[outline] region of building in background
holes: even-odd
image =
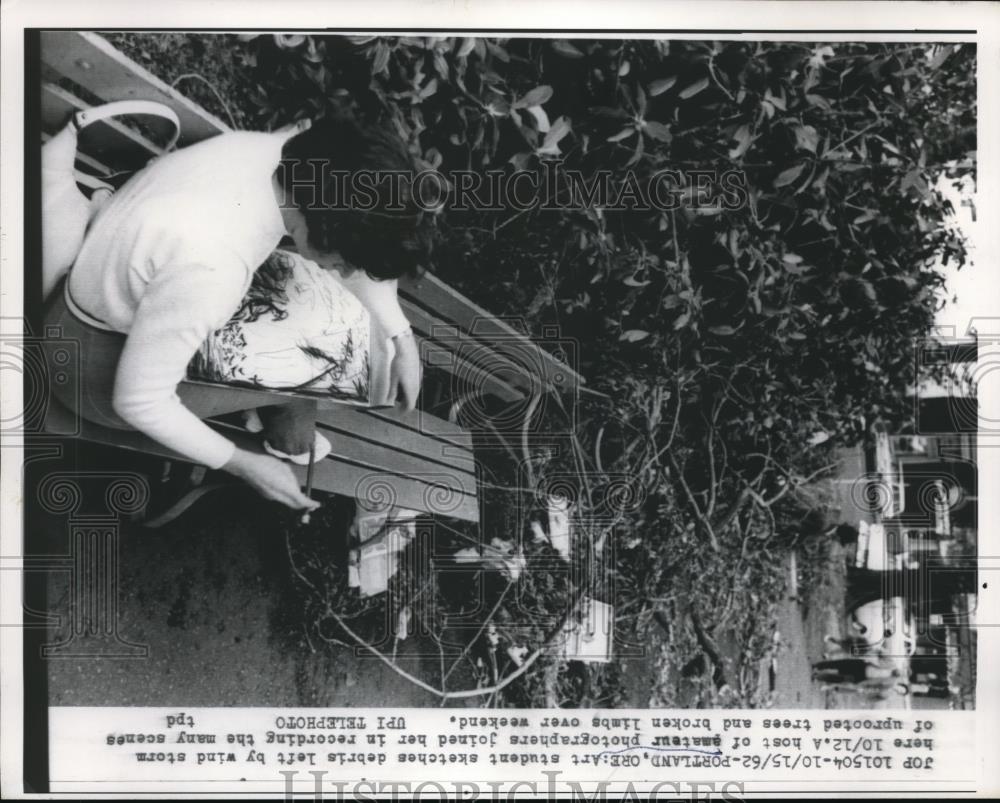
[[[974,708],[976,673],[976,641],[974,629],[977,592],[978,475],[977,450],[978,405],[970,379],[979,354],[975,339],[964,339],[927,349],[921,358],[947,367],[943,381],[925,382],[914,392],[915,422],[912,431],[896,434],[878,432],[866,458],[870,475],[879,488],[868,496],[876,503],[871,511],[872,527],[863,527],[856,565],[850,576],[848,608],[856,609],[879,598],[887,610],[896,610],[893,620],[886,623],[885,643],[907,645],[901,659],[907,663],[913,691],[911,703],[914,708]]]

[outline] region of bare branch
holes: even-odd
[[[717,553],[720,552],[720,546],[714,530],[712,526],[699,505],[672,453],[668,453],[667,455],[671,468],[678,479],[684,491],[691,509],[695,514],[710,542],[713,550]]]
[[[514,580],[508,580],[507,584],[497,601],[477,632],[467,644],[460,655],[444,675],[442,679],[442,690],[445,682],[454,670],[470,651],[472,647],[481,636],[493,619],[514,583]]]

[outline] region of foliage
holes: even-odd
[[[732,387],[727,437],[772,441],[777,428],[795,442],[817,430],[855,439],[874,417],[897,419],[908,406],[902,397],[914,371],[910,344],[929,329],[940,286],[936,258],[964,260],[963,242],[946,224],[949,203],[934,186],[941,172],[957,177],[972,170],[968,152],[975,147],[974,47],[967,45],[745,43],[737,42],[351,37],[298,37],[257,37],[252,44],[262,90],[261,113],[269,126],[347,106],[363,117],[392,124],[428,164],[441,170],[539,167],[540,160],[555,157],[587,176],[610,169],[619,188],[630,167],[641,180],[664,168],[744,170],[749,201],[744,208],[604,212],[600,209],[531,212],[512,221],[510,212],[452,213],[436,269],[460,282],[472,271],[495,308],[495,285],[524,284],[510,311],[561,324],[565,333],[609,346],[584,349],[586,374],[618,398],[625,379],[615,365],[644,366],[648,383],[681,369],[699,372],[702,399]],[[506,223],[505,234],[484,237]]]
[[[590,496],[607,489],[616,472],[632,477],[639,501],[618,511],[615,569],[638,624],[677,590],[676,618],[699,606],[710,630],[733,618],[767,615],[749,602],[754,588],[772,587],[783,555],[798,536],[819,531],[824,516],[815,506],[792,504],[808,481],[823,474],[836,446],[858,442],[875,423],[894,427],[906,422],[913,406],[906,393],[917,375],[913,343],[928,335],[943,292],[942,262],[965,262],[965,243],[950,224],[951,207],[938,182],[975,179],[976,46],[968,44],[750,42],[326,36],[244,36],[239,59],[253,74],[254,127],[274,128],[296,119],[348,109],[369,121],[393,126],[425,165],[443,171],[540,170],[553,160],[589,181],[604,170],[611,179],[605,204],[556,209],[448,211],[443,217],[434,270],[494,313],[522,316],[536,333],[552,323],[579,344],[580,368],[587,378],[575,448],[567,460]],[[682,171],[677,209],[654,209],[641,194],[649,179],[665,169]],[[744,203],[726,209],[727,176],[734,177]],[[638,191],[638,208],[615,210],[613,201]],[[702,186],[692,170],[715,171]],[[571,198],[564,182],[557,198]]]
[[[254,129],[258,109],[252,98],[253,84],[247,80],[247,63],[241,52],[240,43],[235,35],[194,35],[178,33],[161,33],[151,34],[116,32],[103,33],[110,43],[210,113],[235,128]]]

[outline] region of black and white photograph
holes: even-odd
[[[357,28],[315,27],[24,27],[22,176],[9,176],[23,210],[23,259],[2,269],[21,272],[23,318],[3,317],[3,383],[21,386],[20,410],[3,412],[3,436],[21,449],[4,471],[18,474],[21,536],[5,543],[4,555],[19,555],[25,791],[55,791],[59,711],[134,708],[183,714],[205,708],[307,710],[376,719],[433,708],[455,717],[534,712],[594,729],[616,710],[715,717],[689,742],[660,740],[641,747],[723,758],[746,752],[729,712],[750,711],[793,729],[796,715],[918,723],[977,708],[980,603],[994,582],[980,562],[981,384],[996,357],[998,283],[978,166],[983,44],[936,3],[939,25],[894,30],[682,31],[541,29]],[[506,748],[538,773],[540,748]],[[133,740],[101,725],[100,745]],[[918,737],[909,757],[934,754]]]

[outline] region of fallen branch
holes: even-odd
[[[528,485],[533,488],[536,484],[536,479],[531,452],[529,448],[528,438],[531,419],[536,409],[542,398],[542,394],[534,394],[530,401],[522,423],[521,432],[521,445],[523,458],[528,477]]]
[[[528,657],[521,666],[493,686],[467,690],[451,691],[445,691],[432,686],[392,663],[390,659],[352,630],[341,617],[332,612],[332,617],[344,631],[348,635],[359,645],[366,649],[392,670],[408,681],[443,700],[454,699],[464,699],[492,694],[500,691],[526,672],[530,667],[541,655],[548,645],[548,641]]]
[[[515,670],[492,686],[466,690],[448,691],[437,688],[415,676],[398,666],[388,657],[358,634],[335,612],[331,610],[327,613],[346,634],[360,646],[367,650],[393,671],[413,684],[443,700],[464,699],[488,695],[495,695],[524,674],[546,650],[552,641],[560,634],[565,623],[576,610],[584,595],[581,591],[550,636]],[[319,590],[301,571],[296,565],[291,548],[289,529],[286,533],[286,548],[293,573],[319,597]],[[318,632],[319,637],[328,643],[337,641]]]
[[[690,506],[695,514],[702,529],[708,537],[713,550],[717,553],[720,552],[720,545],[713,527],[699,506],[689,486],[672,453],[668,453],[667,455],[671,468],[678,479],[684,491]]]
[[[443,674],[443,681],[447,680],[458,665],[465,657],[469,652],[472,647],[485,631],[502,604],[511,588],[513,587],[514,581],[510,579],[492,609],[477,632],[473,637],[466,645],[459,657],[455,660],[447,672]]]
[[[706,631],[699,617],[693,608],[689,608],[689,612],[698,642],[702,649],[712,662],[714,667],[713,674],[713,681],[718,688],[727,684],[724,668],[724,660],[711,636]]]
[[[752,492],[751,488],[747,485],[737,496],[737,497],[718,521],[713,524],[713,528],[720,531],[729,526],[739,513],[750,496]]]

